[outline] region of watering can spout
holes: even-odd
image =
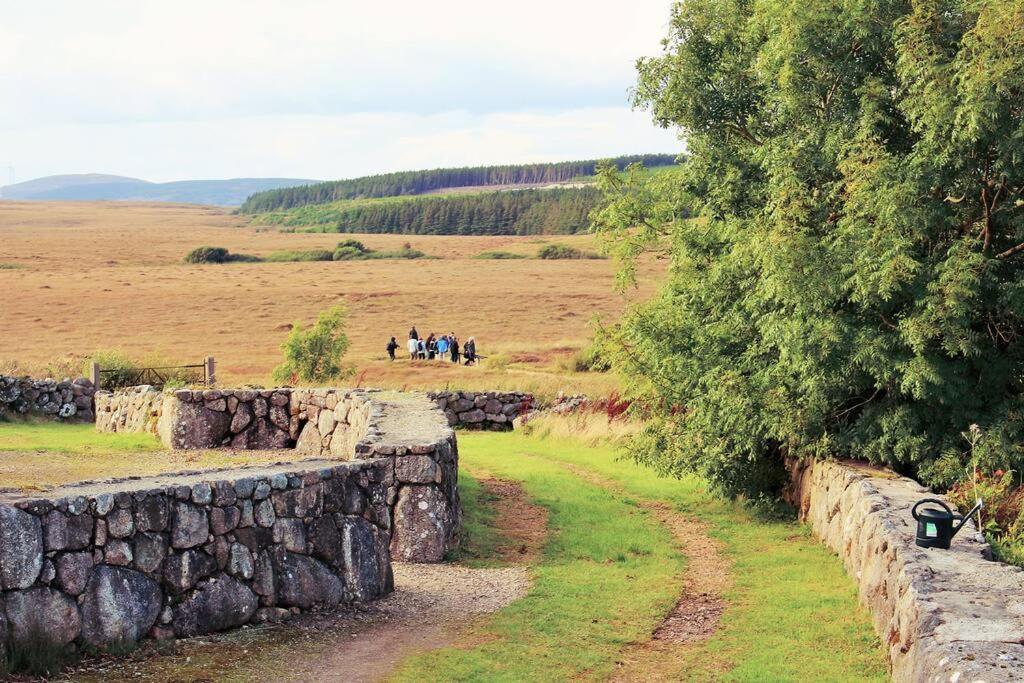
[[[966,514],[959,517],[959,523],[955,525],[952,531],[952,536],[955,536],[969,519],[982,508],[983,504],[982,500],[978,499],[974,507]]]

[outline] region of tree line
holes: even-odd
[[[599,160],[586,160],[550,163],[486,166],[397,172],[259,192],[249,196],[240,209],[241,213],[258,213],[292,208],[313,204],[324,204],[343,200],[420,194],[449,188],[566,182],[582,176],[592,176]],[[618,157],[610,161],[621,170],[633,163],[642,162],[648,168],[675,164],[677,156],[672,154],[644,154]]]
[[[588,230],[590,212],[603,200],[600,191],[593,187],[518,190],[457,195],[421,197],[361,202],[345,202],[322,206],[310,206],[290,211],[260,216],[259,223],[296,227],[302,226],[323,232],[461,235],[508,235],[571,234]]]

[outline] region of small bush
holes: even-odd
[[[320,313],[317,321],[311,329],[305,331],[300,323],[296,323],[281,347],[285,357],[284,362],[273,371],[274,379],[281,382],[294,382],[299,381],[320,383],[342,378],[351,374],[352,370],[343,366],[341,361],[349,346],[349,341],[344,330],[345,326],[346,310],[343,306],[338,305]]]
[[[503,260],[524,259],[529,258],[525,255],[504,251],[497,250],[493,251],[483,251],[472,258],[484,260]]]
[[[366,251],[357,248],[353,246],[340,246],[333,252],[333,260],[337,261],[356,260],[362,260],[366,258]]]
[[[338,243],[335,249],[351,249],[363,253],[370,251],[360,240],[349,238]]]
[[[195,249],[188,253],[184,259],[185,263],[194,264],[219,264],[231,262],[259,262],[259,257],[239,254],[231,254],[226,248],[220,247],[203,246]]]
[[[551,260],[558,259],[599,259],[603,257],[596,254],[578,249],[567,245],[557,244],[549,244],[540,248],[538,252],[538,258]]]
[[[0,262],[0,270],[8,270],[19,269],[24,267],[23,265],[14,263],[6,262]]]
[[[226,263],[229,259],[230,253],[226,248],[218,247],[202,246],[191,251],[184,259],[186,263],[198,264],[205,263]]]
[[[264,260],[268,262],[306,262],[329,261],[334,260],[332,251],[328,250],[281,250],[270,253]]]
[[[601,350],[598,344],[594,343],[577,351],[569,357],[563,365],[564,369],[574,372],[608,372],[611,368],[611,361],[607,354]]]

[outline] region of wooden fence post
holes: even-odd
[[[214,357],[210,356],[205,358],[204,364],[205,366],[205,372],[206,384],[212,387],[215,383],[215,361]]]
[[[96,362],[92,362],[90,368],[90,378],[89,378],[92,383],[95,390],[99,390],[100,386],[100,365]]]

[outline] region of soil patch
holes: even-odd
[[[505,540],[495,548],[496,559],[509,564],[533,564],[538,560],[547,533],[547,509],[529,502],[521,484],[518,482],[487,477],[479,480],[482,488],[497,499],[492,504],[496,514],[495,525]]]
[[[680,661],[689,645],[708,639],[715,633],[725,606],[723,595],[731,581],[729,562],[721,552],[720,544],[708,535],[706,523],[683,514],[665,502],[637,499],[637,505],[650,511],[673,535],[681,551],[687,559],[686,569],[681,578],[682,590],[678,601],[666,617],[653,631],[648,640],[635,642],[624,649],[617,664],[619,668],[611,680],[618,681],[644,681],[673,680]],[[618,484],[582,467],[566,465],[574,474],[606,489],[623,492]]]

